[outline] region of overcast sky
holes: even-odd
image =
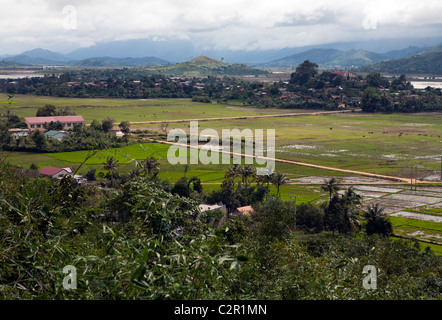
[[[233,49],[265,49],[302,46],[336,42],[391,38],[416,37],[437,37],[442,35],[442,0],[436,0],[277,0],[106,0],[0,0],[0,54],[15,53],[39,47],[60,52],[68,52],[76,48],[90,46],[96,43],[117,40],[148,38],[160,41],[167,39],[189,39],[202,48]]]

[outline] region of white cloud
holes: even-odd
[[[253,0],[212,0],[208,1],[156,0],[93,0],[0,0],[2,11],[0,19],[0,53],[17,52],[44,44],[52,49],[68,50],[102,41],[156,37],[161,40],[170,37],[189,38],[202,45],[230,48],[274,48],[315,44],[334,41],[342,42],[356,40],[366,36],[373,38],[407,36],[411,34],[420,35],[424,32],[430,36],[442,35],[442,1],[426,0],[376,0],[372,1],[320,0]],[[64,27],[67,17],[62,10],[68,4],[76,9],[77,29],[68,30]]]

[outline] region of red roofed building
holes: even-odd
[[[73,172],[71,168],[60,168],[50,167],[46,167],[40,170],[39,169],[39,174],[55,178],[58,178],[64,175],[72,175]]]
[[[73,128],[74,124],[79,124],[84,125],[85,122],[83,116],[53,116],[51,117],[25,117],[24,120],[28,127],[31,131],[38,130],[42,131],[46,131],[45,126],[52,122],[59,122],[63,124],[65,131]]]

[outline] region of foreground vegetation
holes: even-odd
[[[78,186],[69,179],[54,181],[47,178],[32,178],[32,171],[11,166],[4,161],[0,162],[0,298],[5,299],[440,299],[442,291],[442,271],[441,256],[437,256],[428,248],[420,251],[412,241],[394,240],[378,234],[368,235],[369,216],[361,229],[350,230],[342,225],[332,232],[327,222],[322,232],[305,226],[317,212],[314,208],[299,209],[296,216],[288,203],[269,195],[254,205],[257,214],[250,216],[224,216],[215,210],[200,214],[195,197],[182,197],[172,191],[170,185],[157,177],[154,170],[120,182],[118,187],[101,189],[94,186]],[[362,269],[367,265],[374,265],[378,271],[377,289],[365,290],[362,284],[365,276]],[[78,270],[76,290],[65,290],[62,285],[64,277],[63,268],[69,264]],[[329,209],[339,203],[349,205],[348,199],[357,199],[347,193],[346,197],[331,198]],[[112,186],[112,174],[108,181]]]

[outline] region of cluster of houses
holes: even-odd
[[[16,139],[27,136],[34,131],[38,130],[44,134],[48,138],[55,139],[61,141],[68,135],[68,130],[73,129],[74,125],[84,125],[85,121],[83,116],[53,116],[49,117],[25,117],[24,121],[28,127],[26,129],[16,128],[10,129],[9,132]],[[63,127],[63,130],[55,131],[57,130],[46,130],[47,127],[51,122],[56,123],[61,123]]]

